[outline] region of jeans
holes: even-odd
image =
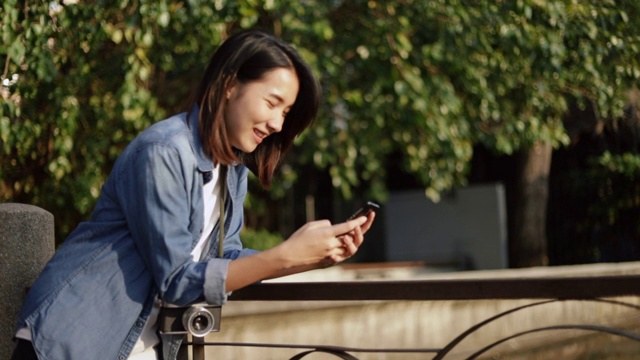
[[[31,342],[23,339],[17,339],[17,343],[12,356],[10,360],[38,360],[37,356]]]

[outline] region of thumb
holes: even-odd
[[[364,224],[367,220],[367,217],[362,216],[355,219],[336,224],[331,227],[335,237],[336,236],[342,235],[352,231],[357,227]]]

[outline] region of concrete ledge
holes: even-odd
[[[46,263],[54,253],[55,242],[54,235],[54,218],[52,214],[45,210],[32,205],[13,203],[1,203],[0,208],[0,273],[2,277],[0,281],[0,304],[3,316],[0,320],[0,359],[9,359],[14,347],[12,338],[17,317],[25,295],[25,289],[33,283]]]
[[[485,279],[505,279],[551,277],[576,277],[593,276],[636,275],[640,274],[640,262],[628,262],[626,263],[609,263],[566,266],[474,271],[444,271],[437,269],[404,264],[397,266],[386,265],[375,270],[369,267],[364,268],[366,275],[362,275],[363,268],[337,266],[332,268],[304,273],[264,282],[268,283],[307,282],[355,281],[362,280],[370,281],[381,280],[387,281],[392,280],[462,280]],[[255,315],[255,314],[339,307],[370,303],[370,301],[230,301],[223,307],[223,315],[228,316]],[[374,272],[379,276],[373,276]]]

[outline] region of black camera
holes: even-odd
[[[203,337],[212,332],[216,332],[220,331],[221,312],[221,306],[214,306],[207,304],[196,304],[186,307],[178,307],[165,304],[161,309],[158,321],[158,329],[161,334],[190,334],[196,337]]]

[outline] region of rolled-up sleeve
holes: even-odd
[[[233,260],[253,255],[260,252],[257,250],[245,248],[239,250],[225,251],[225,258],[221,259],[219,258],[211,259],[208,261],[205,273],[204,292],[205,300],[212,305],[223,305],[226,301],[231,292],[226,292],[226,281],[228,273],[228,269],[229,263]]]
[[[225,290],[229,264],[233,260],[229,259],[223,259],[218,258],[214,259],[210,259],[207,263],[205,274],[204,287],[204,294],[206,302],[213,305],[222,305],[226,302],[228,294]]]

